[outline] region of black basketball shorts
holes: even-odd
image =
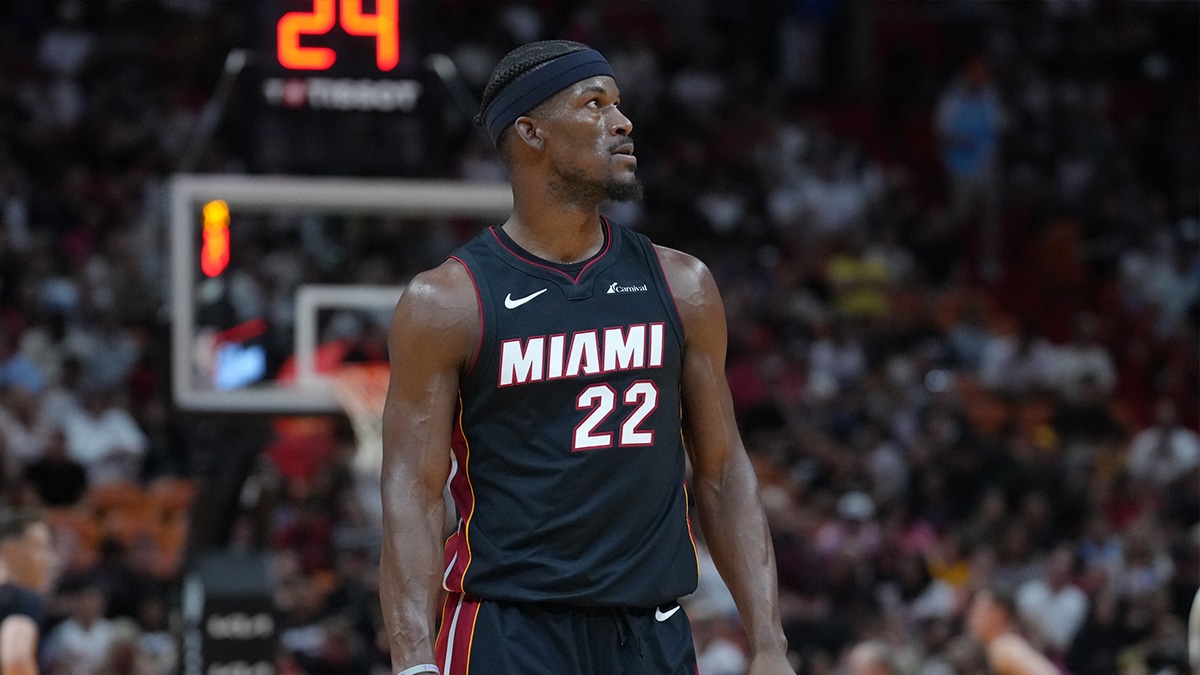
[[[677,602],[655,608],[591,608],[539,603],[513,603],[489,601],[450,592],[444,602],[437,642],[437,664],[443,675],[697,675],[695,650],[689,621]]]

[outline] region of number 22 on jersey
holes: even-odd
[[[621,397],[624,405],[633,409],[624,417],[618,432],[598,432],[597,428],[615,411],[617,395],[615,390],[607,383],[594,384],[584,389],[576,399],[576,410],[591,410],[574,430],[572,451],[581,451],[613,447],[616,435],[618,447],[643,447],[653,445],[655,431],[638,428],[657,407],[658,397],[658,387],[651,380],[638,380],[629,385]]]

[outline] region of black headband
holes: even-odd
[[[498,145],[500,135],[519,118],[550,97],[569,86],[586,78],[598,76],[614,76],[611,66],[599,52],[588,49],[567,54],[542,64],[505,86],[489,104],[483,114],[484,124],[494,145]]]

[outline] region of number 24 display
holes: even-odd
[[[334,7],[338,0],[313,0],[313,10],[309,12],[288,12],[277,23],[277,52],[279,63],[286,68],[296,70],[324,70],[332,66],[338,56],[333,49],[325,47],[301,46],[300,37],[306,35],[324,35],[334,28],[340,14],[340,25],[347,34],[358,36],[374,36],[376,40],[376,62],[379,70],[390,71],[398,64],[400,56],[399,13],[399,0],[376,0],[376,13],[367,15],[363,11],[363,0],[340,0],[340,12]]]

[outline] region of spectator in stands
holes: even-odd
[[[981,381],[990,388],[1012,394],[1022,395],[1044,390],[1052,384],[1055,370],[1055,349],[1046,339],[1040,336],[1031,322],[1025,322],[1016,336],[994,336],[985,349],[979,372]]]
[[[936,123],[941,143],[943,161],[951,180],[950,208],[952,220],[957,227],[963,227],[969,219],[978,218],[983,245],[981,271],[983,278],[995,282],[1000,272],[999,228],[1000,172],[1000,139],[1006,124],[1004,108],[999,93],[991,81],[989,64],[981,57],[975,57],[968,62],[959,77],[954,80],[938,102]]]
[[[1120,654],[1132,640],[1133,636],[1128,628],[1121,603],[1116,594],[1109,592],[1101,592],[1095,596],[1086,621],[1074,640],[1064,659],[1065,666],[1073,673],[1086,673],[1090,675],[1118,675]]]
[[[149,596],[142,599],[137,612],[137,619],[141,632],[139,639],[139,650],[144,656],[152,673],[156,675],[169,675],[178,671],[179,648],[169,625],[168,607],[165,598],[158,596]]]
[[[139,627],[129,619],[115,620],[112,638],[100,666],[95,670],[96,675],[167,675],[155,668],[155,664],[142,652],[140,640],[141,634]]]
[[[833,295],[833,307],[844,318],[869,320],[884,317],[889,309],[888,296],[889,287],[888,266],[882,258],[867,256],[864,234],[859,233],[849,233],[839,238],[841,245],[827,263],[826,278]]]
[[[1123,536],[1122,557],[1120,567],[1113,577],[1111,587],[1125,600],[1138,601],[1151,598],[1165,589],[1175,570],[1174,562],[1163,543],[1162,534],[1152,523],[1144,523],[1127,529]]]
[[[71,457],[86,467],[90,483],[135,482],[140,474],[141,461],[147,446],[147,438],[128,411],[116,402],[113,391],[93,386],[84,394],[82,408],[62,421]]]
[[[864,227],[864,218],[868,209],[879,196],[882,186],[880,173],[876,167],[863,165],[848,148],[839,148],[831,144],[823,144],[814,153],[815,162],[799,187],[798,198],[805,225],[820,237],[853,235]]]
[[[4,389],[14,386],[19,386],[32,393],[40,392],[44,386],[44,376],[34,363],[24,356],[19,350],[19,331],[15,330],[15,326],[5,325],[0,331],[0,389]]]
[[[880,599],[891,608],[890,613],[903,619],[910,628],[932,619],[950,619],[955,613],[956,589],[945,579],[936,579],[931,575],[925,558],[916,552],[900,556],[894,579],[880,586]]]
[[[1165,252],[1161,264],[1156,264],[1150,269],[1146,283],[1150,299],[1158,311],[1158,318],[1156,329],[1159,336],[1165,337],[1171,335],[1185,321],[1189,314],[1194,312],[1200,297],[1200,275],[1196,274],[1196,255],[1194,247],[1180,244]]]
[[[933,617],[922,622],[915,637],[918,645],[918,672],[925,674],[947,675],[956,671],[949,661],[949,648],[954,638],[954,627],[951,620],[941,617]]]
[[[110,389],[115,389],[126,383],[141,354],[141,348],[134,333],[125,326],[120,325],[115,313],[104,314],[104,319],[101,325],[91,333],[86,354],[79,354],[83,360],[85,378],[93,385]]]
[[[96,40],[94,35],[84,25],[86,6],[82,0],[68,0],[57,4],[57,15],[58,23],[43,34],[37,50],[37,61],[45,70],[56,75],[74,77],[82,73],[94,51]]]
[[[816,551],[825,556],[848,555],[867,557],[873,556],[880,544],[880,530],[875,518],[875,504],[869,495],[859,490],[843,494],[837,501],[836,516],[818,530],[814,546]]]
[[[68,325],[66,316],[61,312],[48,312],[43,306],[32,316],[28,318],[30,322],[23,332],[18,350],[34,363],[43,375],[48,387],[54,383],[61,381],[63,360],[67,357],[63,340]]]
[[[871,487],[870,494],[877,503],[895,503],[906,498],[909,488],[909,473],[910,467],[902,445],[885,432],[881,424],[872,422],[863,425],[856,436],[856,444],[864,455],[862,468],[865,474],[870,477]]]
[[[988,344],[993,336],[986,326],[984,312],[977,304],[973,303],[965,307],[962,315],[949,331],[949,340],[955,359],[956,365],[969,372],[977,372],[981,366]]]
[[[82,389],[81,384],[82,366],[77,357],[69,356],[64,358],[61,364],[58,379],[50,383],[40,396],[41,404],[40,415],[49,423],[61,427],[67,419],[82,412],[79,397]]]
[[[1128,468],[1132,476],[1161,488],[1186,475],[1200,465],[1200,435],[1178,424],[1178,409],[1174,401],[1168,398],[1160,398],[1155,407],[1155,424],[1135,435],[1130,444],[1128,458]]]
[[[1098,567],[1103,568],[1110,579],[1121,569],[1123,556],[1123,540],[1114,530],[1111,523],[1103,514],[1093,513],[1087,517],[1083,532],[1078,540],[1077,553],[1079,560],[1087,568]]]
[[[839,320],[826,320],[819,323],[814,327],[816,338],[808,349],[809,381],[811,387],[828,386],[834,392],[862,377],[866,369],[866,358],[861,345],[854,335],[852,327]]]
[[[88,479],[85,467],[70,456],[67,448],[65,435],[59,430],[50,434],[42,456],[25,467],[21,477],[33,487],[42,505],[49,507],[66,507],[78,503],[85,493],[88,485]]]
[[[1073,340],[1057,349],[1055,355],[1057,365],[1055,371],[1055,384],[1060,393],[1067,400],[1077,399],[1086,379],[1097,389],[1099,394],[1106,396],[1111,393],[1116,385],[1116,370],[1114,362],[1108,350],[1098,339],[1098,325],[1096,316],[1088,312],[1081,312],[1076,317],[1076,324]]]
[[[1096,379],[1089,374],[1082,377],[1078,382],[1073,396],[1063,401],[1058,407],[1051,421],[1054,430],[1060,437],[1064,445],[1080,442],[1091,444],[1116,439],[1124,439],[1126,432],[1110,411],[1110,399],[1101,389]]]
[[[12,385],[8,387],[0,387],[0,431],[8,459],[15,464],[12,468],[18,471],[23,467],[40,458],[45,450],[50,432],[50,425],[40,413],[38,395],[21,385]]]
[[[1042,576],[1025,582],[1018,587],[1015,595],[1016,605],[1021,619],[1033,629],[1037,637],[1036,641],[1052,653],[1060,655],[1069,647],[1086,618],[1088,609],[1088,600],[1085,594],[1071,579],[1075,562],[1075,554],[1069,547],[1061,546],[1053,551],[1046,562]]]
[[[52,629],[47,637],[44,652],[44,657],[51,675],[93,675],[103,662],[113,641],[116,628],[112,620],[105,618],[107,601],[100,587],[81,581],[76,587],[66,590],[69,609],[68,617]]]
[[[164,589],[158,579],[151,558],[158,550],[157,543],[152,534],[144,533],[136,536],[127,544],[111,536],[106,536],[99,544],[95,562],[80,576],[90,585],[100,589],[106,599],[105,616],[112,617],[136,618],[139,604],[146,598],[161,594]]]

